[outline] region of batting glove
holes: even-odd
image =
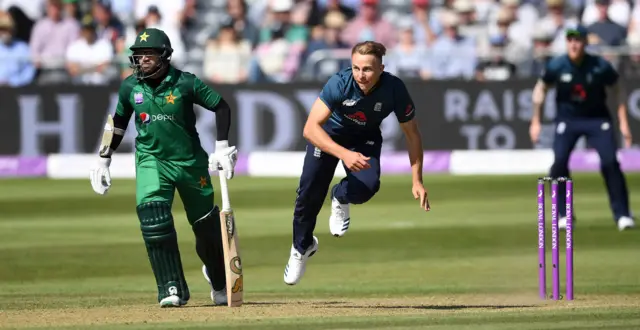
[[[209,169],[212,171],[223,171],[227,179],[232,179],[234,175],[234,170],[237,159],[237,150],[235,146],[229,146],[228,141],[216,141],[216,148],[214,153],[209,156]]]
[[[111,185],[111,178],[109,168],[111,162],[111,158],[106,158],[100,157],[97,164],[97,167],[90,171],[90,179],[93,190],[98,194],[105,195],[108,191]]]

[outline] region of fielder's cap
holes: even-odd
[[[567,28],[565,34],[567,38],[570,37],[577,37],[582,39],[586,39],[588,35],[588,31],[587,30],[584,26],[580,25],[576,26]]]

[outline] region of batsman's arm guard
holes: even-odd
[[[104,127],[103,135],[100,148],[99,153],[101,157],[110,157],[121,142],[124,135],[126,131],[126,128],[121,128],[117,127],[114,123],[114,118],[110,115],[108,115],[107,120]],[[117,113],[115,117],[118,117]]]

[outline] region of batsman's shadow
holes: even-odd
[[[244,302],[243,305],[254,306],[271,306],[286,305],[289,303],[283,302]],[[180,308],[227,308],[227,306],[225,305],[217,306],[212,304],[212,303],[209,303],[205,304],[195,304],[183,306]]]
[[[528,308],[533,308],[539,306],[531,305],[342,305],[338,306],[327,306],[327,308],[331,308],[374,309],[412,309],[435,310],[454,310],[477,309],[485,309],[494,310],[505,309]]]

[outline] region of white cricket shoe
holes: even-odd
[[[302,254],[299,252],[292,246],[289,260],[285,268],[284,273],[284,282],[288,285],[294,285],[298,283],[304,274],[306,270],[306,265],[307,259],[314,255],[318,249],[318,239],[314,235],[313,240],[313,244]]]
[[[179,296],[175,295],[171,295],[167,297],[166,297],[160,301],[160,305],[162,308],[171,307],[179,307],[187,304],[187,301],[181,299]]]
[[[210,295],[212,302],[213,300],[214,305],[227,305],[228,301],[227,296],[227,292],[226,287],[223,289],[219,291],[214,290],[210,279],[208,275],[207,269],[205,265],[203,265],[202,270],[202,272],[206,280],[209,284],[211,289]]]
[[[336,198],[332,198],[332,202],[331,213],[329,220],[329,225],[331,234],[337,237],[341,237],[345,234],[349,227],[350,223],[350,204],[341,204]]]
[[[631,229],[631,228],[635,227],[635,225],[634,220],[630,217],[623,216],[618,219],[617,224],[619,231],[623,231],[627,229]]]

